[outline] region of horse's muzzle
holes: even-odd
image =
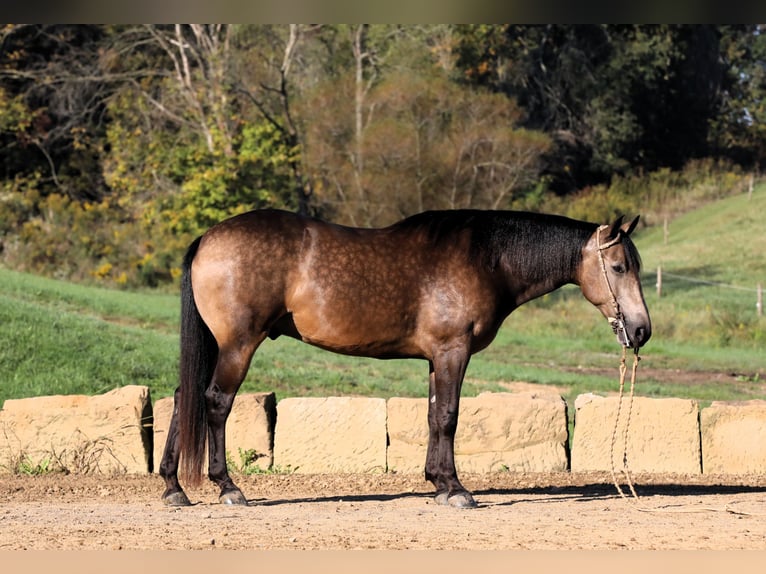
[[[647,325],[639,325],[632,329],[628,326],[622,318],[610,318],[609,321],[620,345],[629,348],[641,348],[651,338],[651,327]]]
[[[647,343],[651,336],[651,326],[638,326],[634,331],[632,338],[633,345],[632,346],[636,348],[640,348]]]
[[[631,347],[631,342],[627,334],[624,322],[621,318],[610,318],[609,321],[613,331],[617,338],[618,343],[624,347]]]

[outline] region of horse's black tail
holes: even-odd
[[[194,299],[191,278],[191,264],[197,252],[201,238],[197,238],[190,246],[183,261],[181,284],[180,364],[180,386],[178,412],[179,441],[181,470],[189,484],[197,485],[201,482],[203,462],[205,454],[208,427],[204,393],[211,380],[216,362],[218,350],[217,344],[212,334],[200,315]]]

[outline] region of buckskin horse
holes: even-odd
[[[571,282],[579,286],[585,298],[608,319],[621,345],[638,349],[650,339],[651,325],[639,278],[640,258],[630,237],[639,217],[624,225],[622,216],[610,225],[597,225],[560,216],[508,211],[451,210],[419,213],[385,228],[364,229],[341,226],[279,210],[257,210],[232,217],[212,227],[191,244],[184,259],[181,284],[180,379],[160,471],[167,487],[162,498],[167,505],[182,506],[191,504],[179,483],[178,472],[193,485],[200,484],[206,443],[209,479],[220,487],[220,503],[247,504],[247,500],[228,474],[225,453],[225,423],[255,351],[267,337],[289,336],[332,352],[375,358],[424,358],[429,364],[428,444],[424,477],[435,485],[437,503],[459,507],[475,507],[475,500],[459,481],[453,457],[461,385],[471,356],[489,345],[506,317],[519,306]]]

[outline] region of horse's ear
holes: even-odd
[[[623,217],[625,216],[621,215],[614,221],[610,227],[608,232],[607,239],[615,239],[617,236],[622,225]]]
[[[625,234],[629,236],[635,229],[639,221],[640,215],[637,215],[631,222],[624,224],[621,228]]]

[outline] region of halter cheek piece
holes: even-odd
[[[597,251],[604,278],[615,312],[615,317],[606,317],[611,326],[620,343],[624,347],[630,347],[631,345],[625,328],[624,317],[621,311],[615,294],[610,284],[603,255],[603,251],[621,242],[621,237],[619,233],[610,241],[602,245],[600,235],[602,231],[608,229],[610,225],[602,225],[597,230]]]

